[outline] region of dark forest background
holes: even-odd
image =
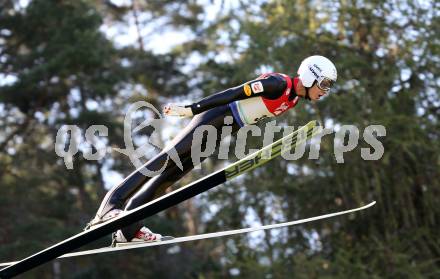
[[[54,261],[25,274],[21,278],[394,278],[440,278],[440,181],[439,113],[440,17],[439,1],[364,1],[360,0],[320,1],[285,0],[269,1],[186,1],[0,0],[0,262],[20,259],[79,232],[96,211],[107,187],[115,184],[134,169],[128,157],[116,152],[109,153],[100,161],[85,160],[81,151],[74,157],[73,170],[68,170],[54,148],[57,131],[64,124],[78,125],[82,130],[82,151],[90,149],[84,138],[84,132],[90,125],[106,125],[109,129],[106,146],[124,148],[123,133],[124,114],[130,104],[143,99],[159,108],[167,102],[191,103],[202,97],[254,78],[267,70],[294,75],[302,59],[310,55],[319,54],[329,57],[338,67],[338,81],[332,95],[317,103],[304,102],[276,122],[298,126],[316,118],[331,128],[346,124],[355,125],[362,131],[369,125],[385,125],[387,136],[379,138],[385,149],[384,157],[376,161],[366,161],[361,158],[360,148],[369,146],[361,138],[359,147],[344,155],[345,164],[337,164],[334,154],[333,134],[323,137],[320,160],[289,161],[278,159],[255,171],[145,221],[152,230],[168,235],[181,236],[298,219],[351,208],[376,199],[377,206],[361,213],[285,229],[148,249]],[[181,186],[220,167],[226,162],[212,159],[181,181]],[[133,44],[121,44],[106,31],[113,27],[123,33],[132,26]],[[187,120],[172,122],[176,128],[160,139],[166,143]],[[136,134],[138,145],[148,140],[151,130]],[[164,50],[148,46],[163,35]],[[184,34],[185,41],[165,34],[170,30]],[[103,239],[87,248],[107,245],[110,239]],[[262,139],[255,138],[253,144],[258,147]],[[138,120],[149,116],[146,111]]]

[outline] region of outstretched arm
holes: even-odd
[[[262,96],[271,99],[279,98],[283,93],[287,85],[283,77],[276,75],[272,75],[266,78],[254,80],[245,83],[239,86],[227,89],[204,98],[198,102],[185,106],[173,104],[167,105],[164,109],[165,114],[169,115],[188,116],[195,115],[215,107],[228,104],[234,101],[253,97]]]

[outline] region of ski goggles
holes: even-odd
[[[326,77],[320,77],[317,82],[317,84],[318,88],[322,90],[327,92],[328,91],[332,88],[335,82],[335,81],[330,79]]]

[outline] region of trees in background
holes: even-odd
[[[166,101],[188,102],[254,78],[263,72],[272,71],[294,74],[303,57],[320,53],[332,59],[338,68],[338,82],[333,94],[316,104],[304,102],[276,122],[297,126],[315,118],[336,129],[345,124],[356,125],[362,133],[368,125],[378,124],[386,126],[387,136],[379,138],[385,149],[385,155],[378,161],[364,161],[360,155],[360,148],[368,147],[361,134],[359,147],[344,155],[345,164],[337,164],[334,155],[334,134],[323,138],[319,160],[301,159],[295,162],[279,160],[147,221],[153,230],[179,235],[213,231],[301,218],[344,209],[375,199],[379,203],[367,212],[353,216],[265,233],[124,253],[57,261],[26,274],[23,278],[100,278],[104,277],[205,278],[239,277],[244,278],[342,278],[356,276],[362,278],[433,278],[439,275],[439,242],[435,232],[439,222],[439,175],[438,72],[439,51],[436,33],[439,26],[436,3],[333,1],[310,3],[302,1],[215,1],[203,4],[195,1],[127,1],[124,5],[116,2],[35,0],[24,6],[13,0],[3,2],[0,11],[0,212],[0,258],[6,260],[21,258],[76,233],[95,212],[107,186],[118,183],[109,179],[110,169],[127,176],[134,168],[124,155],[114,152],[97,161],[87,161],[79,152],[75,157],[73,170],[66,169],[63,160],[55,154],[54,143],[57,131],[63,124],[75,124],[84,131],[91,125],[107,125],[109,134],[104,143],[109,146],[123,148],[123,118],[129,104],[137,100],[147,100],[159,108]],[[151,48],[152,36],[164,33],[164,48],[173,45],[173,37],[166,36],[167,29],[185,32],[187,40],[165,51]],[[121,46],[103,31],[111,28],[129,30],[128,25],[135,29],[133,45]],[[201,170],[184,179],[183,184],[218,167],[216,160],[209,160]],[[146,141],[152,132],[146,129],[136,135],[137,142]],[[82,137],[70,137],[82,142],[83,150],[90,148]],[[261,147],[261,139],[255,138],[248,144]],[[146,111],[135,120],[141,121],[150,115]],[[94,245],[106,245],[108,241],[104,240]]]

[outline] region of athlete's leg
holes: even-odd
[[[165,170],[176,167],[175,162],[169,158],[168,152],[170,148],[175,148],[180,159],[184,158],[190,154],[191,150],[192,137],[187,136],[191,135],[197,127],[204,124],[208,124],[220,126],[223,124],[224,118],[226,116],[231,115],[229,107],[227,105],[212,109],[195,116],[192,120],[172,141],[167,148],[151,159],[139,169],[130,174],[123,182],[109,190],[103,200],[97,213],[98,218],[99,217],[104,215],[113,209],[123,209],[126,203],[133,194],[148,181],[151,177],[146,176],[142,173],[142,169],[147,169],[151,171],[157,171],[161,169],[166,161],[167,163]],[[234,121],[233,127],[237,126]]]
[[[201,145],[202,147],[207,144],[206,137],[199,136],[194,137],[194,131],[202,125],[212,125],[218,130],[215,145],[217,147],[221,140],[221,129],[224,124],[224,117],[232,115],[231,114],[228,106],[221,106],[223,107],[214,108],[196,116],[189,125],[189,132],[183,133],[179,135],[178,139],[175,143],[175,147],[180,155],[182,154],[181,158],[183,166],[183,170],[175,166],[169,168],[159,175],[149,180],[128,202],[125,210],[131,210],[146,203],[163,194],[166,189],[182,177],[188,172],[194,168],[193,159],[191,156],[191,145]],[[124,237],[129,240],[134,237],[135,233],[142,227],[142,223],[138,222],[127,227],[122,230]],[[233,133],[235,133],[240,127],[234,122],[232,126]],[[203,157],[199,159],[202,161],[207,157]]]
[[[193,168],[191,158],[186,159],[183,163],[185,167],[183,172],[176,166],[173,167],[166,170],[161,174],[152,178],[130,199],[125,208],[125,210],[130,210],[135,208],[163,195],[166,189],[172,185],[187,173]],[[136,233],[143,225],[142,221],[140,221],[122,229],[122,232],[125,238],[129,240],[133,238]],[[205,158],[200,159],[203,161]]]
[[[97,216],[102,216],[113,209],[123,209],[126,203],[131,196],[151,178],[143,174],[142,169],[144,169],[155,172],[161,169],[167,161],[167,165],[165,169],[172,168],[176,166],[175,162],[169,158],[168,152],[169,148],[166,148],[147,162],[140,168],[131,173],[125,180],[108,191],[102,202],[98,211],[97,212]],[[175,146],[180,138],[180,134],[186,134],[191,132],[190,125],[183,130],[179,134],[170,144],[169,147]],[[184,153],[191,152],[183,148],[176,149],[177,153],[180,159]]]

